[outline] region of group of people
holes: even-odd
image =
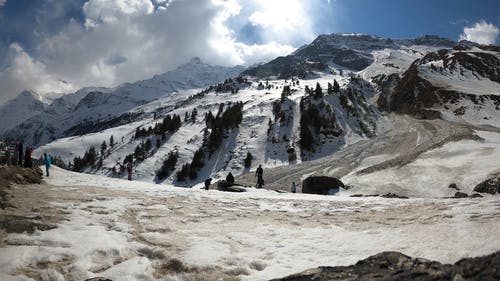
[[[24,143],[21,139],[21,141],[16,141],[15,145],[14,154],[15,159],[14,163],[19,166],[21,167],[25,167],[30,168],[34,165],[31,158],[33,149],[29,147],[24,148]]]
[[[256,174],[257,180],[256,186],[257,188],[261,188],[264,186],[263,173],[263,169],[261,165],[260,164],[256,171],[255,176]],[[235,178],[234,177],[230,171],[226,177],[226,181],[229,183],[234,183]],[[212,180],[212,178],[209,178],[205,180],[204,185],[205,185],[205,189],[208,190]]]
[[[20,141],[16,141],[15,143],[14,154],[14,164],[20,166],[20,167],[31,168],[33,167],[33,163],[32,158],[33,149],[30,147],[24,147],[24,141],[22,140]],[[43,161],[45,166],[46,172],[46,176],[48,177],[52,161],[51,156],[45,153],[43,155]]]
[[[263,171],[262,165],[258,165],[260,166],[256,169],[255,175],[257,178],[256,186],[257,188],[261,188],[264,186]],[[234,183],[234,177],[230,171],[226,177],[226,181],[229,183]],[[212,178],[209,178],[204,181],[205,190],[209,190],[209,188],[211,184]],[[296,193],[297,188],[295,182],[293,182],[291,187],[291,191],[292,193]]]

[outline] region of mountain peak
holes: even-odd
[[[25,90],[21,92],[18,96],[19,97],[31,97],[39,99],[40,96],[34,91],[32,90]]]
[[[204,62],[200,59],[202,58],[197,57],[193,57],[193,59],[192,57],[188,64],[201,64]]]

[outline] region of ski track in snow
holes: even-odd
[[[47,185],[17,186],[18,191],[36,189],[42,192],[51,198],[44,208],[46,213],[59,212],[66,214],[66,220],[60,221],[55,229],[27,234],[8,234],[0,252],[0,280],[32,280],[25,276],[30,276],[37,280],[80,280],[96,276],[102,276],[115,280],[193,280],[200,277],[205,280],[217,280],[230,277],[242,280],[264,280],[280,277],[321,265],[347,265],[382,251],[399,251],[405,254],[452,264],[461,258],[483,255],[500,250],[497,238],[500,233],[500,204],[495,196],[475,199],[416,199],[352,198],[342,191],[336,196],[323,196],[284,193],[250,188],[249,192],[236,194],[196,188],[188,189],[74,173],[54,167]],[[169,269],[168,265],[174,258],[184,264],[177,273]]]

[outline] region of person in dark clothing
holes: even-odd
[[[128,176],[128,180],[131,181],[132,179],[132,166],[133,166],[131,161],[130,160],[127,164],[126,169],[127,167]]]
[[[257,188],[262,188],[263,184],[264,186],[263,173],[263,169],[260,164],[256,171],[257,181]]]
[[[19,161],[19,146],[20,142],[18,141],[15,142],[14,157],[14,165],[18,165]]]
[[[209,190],[209,187],[211,183],[212,178],[209,178],[205,180],[204,184],[205,186],[205,190]]]
[[[44,155],[44,162],[46,170],[46,176],[49,177],[49,171],[51,164],[51,158],[49,154],[48,156],[45,152]]]
[[[32,166],[32,162],[31,158],[32,150],[31,148],[27,147],[25,153],[24,167],[29,168],[33,167]]]
[[[229,173],[226,177],[226,181],[230,183],[234,183],[235,178],[234,177],[230,171]]]
[[[23,153],[24,149],[23,145],[23,141],[21,140],[18,146],[18,152],[17,150],[18,156],[18,165],[22,167],[23,165]]]

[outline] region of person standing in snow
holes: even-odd
[[[292,184],[291,191],[292,193],[296,193],[296,185],[294,181]]]
[[[19,143],[20,145],[19,141],[16,140],[15,144],[14,155],[14,165],[18,165],[19,159],[19,152],[18,154],[19,148]]]
[[[209,190],[209,187],[211,183],[212,178],[209,178],[205,180],[204,184],[205,186],[205,190]]]
[[[127,164],[128,180],[131,181],[132,179],[132,163],[130,160]]]
[[[257,181],[257,188],[262,188],[263,184],[264,186],[263,173],[263,169],[260,164],[256,171]]]
[[[49,177],[49,171],[51,164],[51,159],[50,155],[47,155],[46,153],[42,154],[44,155],[44,162],[46,170],[46,176]]]
[[[234,183],[234,179],[235,181],[234,177],[230,171],[229,173],[226,177],[226,181],[229,183]]]
[[[23,165],[23,141],[21,140],[17,148],[18,158],[18,164],[21,168]]]
[[[32,148],[27,147],[25,153],[24,167],[29,168],[33,167],[32,166],[31,153],[32,155]]]

